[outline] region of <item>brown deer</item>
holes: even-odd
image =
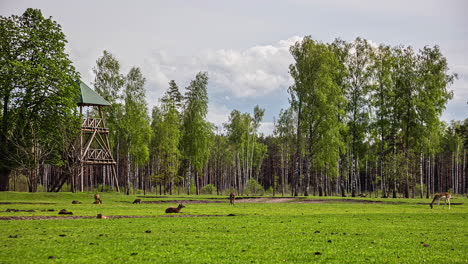
[[[82,204],[82,202],[80,201],[74,200],[73,199],[72,204]]]
[[[230,193],[229,197],[230,203],[230,205],[235,205],[235,194],[234,193]]]
[[[433,205],[436,200],[437,200],[439,207],[440,205],[440,201],[441,199],[445,200],[445,205],[446,205],[448,201],[448,209],[450,209],[450,204],[451,194],[448,192],[445,192],[441,193],[437,193],[435,194],[433,199],[430,205],[431,209],[433,208]]]
[[[95,194],[94,197],[95,201],[94,204],[102,204],[102,201],[99,194]]]
[[[179,213],[182,208],[186,208],[185,207],[183,204],[179,204],[177,208],[173,207],[170,207],[165,210],[166,213]]]
[[[108,219],[108,217],[101,214],[97,214],[97,218],[100,219]]]
[[[63,215],[73,215],[73,213],[69,211],[65,210],[67,209],[63,209],[61,210],[60,210],[58,214]]]
[[[141,204],[142,203],[142,199],[135,199],[133,203],[134,204]]]

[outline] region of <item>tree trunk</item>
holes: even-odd
[[[309,196],[310,177],[311,169],[311,159],[310,154],[308,154],[306,159],[305,170],[304,187],[304,196]]]
[[[431,184],[432,184],[431,179],[431,173],[430,156],[427,158],[426,156],[426,197],[428,200],[430,196]]]
[[[424,187],[422,186],[424,185],[423,182],[423,154],[421,151],[420,156],[420,198],[423,198]]]

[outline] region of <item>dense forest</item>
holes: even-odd
[[[153,109],[148,109],[145,86],[146,80],[138,66],[123,74],[118,56],[106,51],[95,61],[93,88],[112,105],[102,109],[109,132],[110,149],[116,162],[115,178],[109,176],[112,172],[108,166],[87,165],[83,174],[76,174],[78,141],[82,119],[100,114],[90,106],[81,114],[76,105],[80,76],[65,51],[66,39],[59,24],[50,18],[44,18],[40,10],[29,9],[21,16],[0,17],[0,191],[109,191],[119,189],[127,193],[194,194],[225,194],[231,192],[253,195],[270,194],[275,195],[364,196],[370,194],[377,197],[428,197],[435,192],[448,191],[459,194],[468,193],[467,157],[468,141],[468,119],[446,123],[439,119],[452,95],[450,86],[458,77],[450,70],[446,59],[437,45],[416,50],[409,46],[375,45],[362,37],[350,42],[338,39],[330,43],[324,43],[307,36],[289,48],[294,61],[288,69],[294,82],[288,89],[290,106],[280,112],[275,121],[273,134],[265,135],[258,133],[266,110],[256,105],[249,114],[233,109],[226,124],[216,126],[207,120],[209,72],[198,72],[186,88],[181,89],[175,80],[171,80]]]

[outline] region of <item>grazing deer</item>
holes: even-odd
[[[435,194],[433,199],[430,205],[431,209],[433,208],[433,205],[436,199],[440,208],[440,201],[441,199],[445,200],[445,203],[446,205],[448,201],[448,209],[450,209],[450,204],[451,194],[448,192],[445,192],[441,193],[437,193]]]
[[[135,199],[133,203],[134,204],[141,204],[142,203],[142,199]]]
[[[102,201],[99,194],[95,194],[94,196],[95,200],[94,204],[102,204]]]
[[[166,213],[179,213],[182,208],[186,208],[185,207],[183,204],[179,204],[177,208],[173,207],[170,207],[165,210]]]
[[[235,203],[235,194],[234,193],[230,193],[229,197],[230,203],[230,205],[234,205]]]
[[[364,198],[365,196],[366,198],[368,194],[366,192],[365,194],[361,193],[362,194],[357,195]]]

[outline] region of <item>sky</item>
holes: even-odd
[[[219,127],[228,120],[229,113],[234,109],[252,113],[256,104],[266,110],[260,131],[271,135],[274,119],[281,109],[289,106],[287,89],[293,82],[287,69],[293,61],[288,47],[306,35],[323,42],[332,42],[336,37],[350,42],[358,37],[389,45],[410,45],[417,49],[427,46],[439,45],[448,62],[451,72],[458,74],[458,78],[449,88],[455,94],[442,115],[444,121],[468,119],[468,15],[468,1],[462,0],[437,1],[433,0],[395,0],[389,1],[367,0],[314,0],[287,0],[185,1],[180,0],[162,1],[129,1],[111,0],[95,1],[91,0],[69,1],[58,0],[42,1],[0,0],[0,16],[20,15],[29,7],[41,9],[45,17],[51,17],[61,25],[68,41],[67,51],[85,83],[92,85],[94,78],[92,70],[104,50],[111,52],[121,63],[122,71],[125,75],[133,66],[140,67],[146,79],[147,99],[149,108],[159,104],[159,99],[168,87],[168,82],[173,79],[183,90],[200,70],[208,72],[209,111],[207,119]]]

